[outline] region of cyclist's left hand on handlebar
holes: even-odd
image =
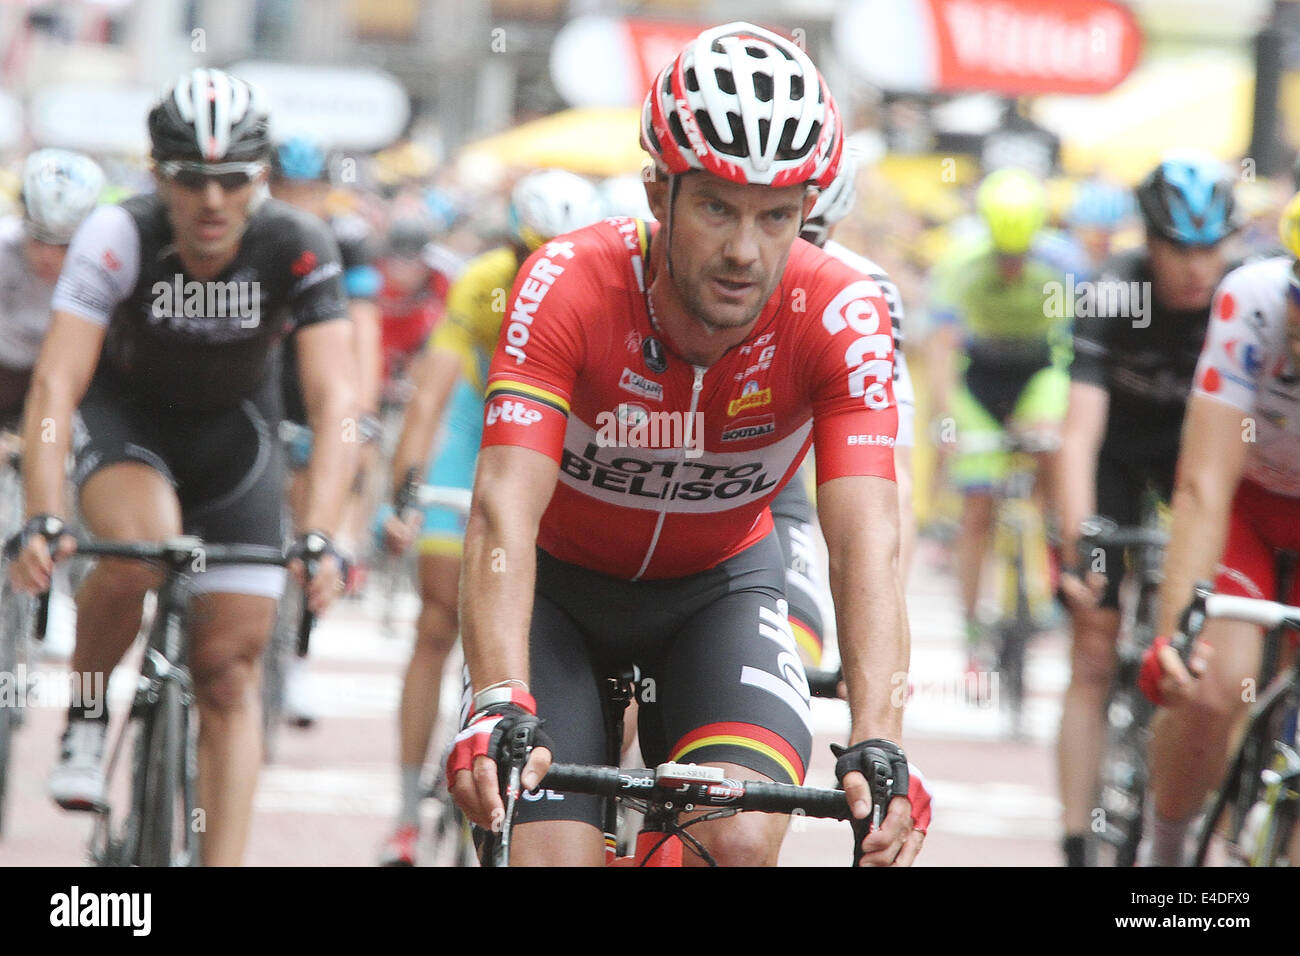
[[[297,538],[290,552],[293,557],[287,568],[306,592],[309,610],[316,615],[323,613],[344,589],[344,563],[328,537],[318,532],[307,532]],[[306,582],[306,570],[304,558],[314,556],[316,563],[315,572],[310,581]]]
[[[888,741],[870,740],[846,749],[831,745],[837,759],[836,772],[854,816],[855,866],[910,866],[920,851],[930,822],[930,797],[921,773],[908,763],[900,747]],[[887,774],[892,783],[893,796],[888,805],[888,810],[878,828],[871,830],[873,800],[872,789],[864,772],[871,773],[873,761],[882,761],[876,775]]]

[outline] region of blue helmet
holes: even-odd
[[[1191,245],[1212,245],[1224,239],[1237,228],[1234,219],[1235,204],[1232,179],[1224,165],[1208,155],[1190,154],[1168,155],[1137,187],[1136,196],[1148,230],[1176,243]]]
[[[296,136],[281,143],[273,152],[275,172],[281,178],[292,180],[320,180],[325,178],[326,158],[324,151],[312,141],[304,137]]]
[[[1128,189],[1100,181],[1087,181],[1080,184],[1067,216],[1068,224],[1073,227],[1088,227],[1115,229],[1129,217],[1134,209],[1133,195]]]

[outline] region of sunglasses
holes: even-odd
[[[209,181],[215,181],[223,191],[228,192],[248,187],[265,169],[266,164],[258,162],[236,162],[220,164],[209,164],[181,161],[169,161],[161,164],[159,168],[163,176],[183,189],[196,191],[204,188]]]

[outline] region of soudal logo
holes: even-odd
[[[635,394],[658,401],[663,401],[663,386],[636,373],[626,366],[622,371],[619,383],[620,388]]]
[[[720,439],[723,442],[745,441],[773,433],[775,429],[775,419],[773,415],[753,417],[738,420],[722,432]]]
[[[492,401],[487,408],[485,426],[489,427],[499,422],[506,424],[514,424],[524,426],[530,426],[543,418],[542,413],[534,409],[528,408],[523,402],[506,399]]]
[[[772,399],[771,388],[759,389],[756,382],[750,381],[744,386],[741,397],[732,400],[728,406],[728,417],[734,417],[742,411],[769,405]]]

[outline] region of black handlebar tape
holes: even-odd
[[[33,636],[37,641],[44,641],[47,633],[51,592],[47,590],[37,595],[36,619],[35,617]]]
[[[842,679],[842,668],[832,671],[813,668],[806,668],[805,673],[807,678],[810,694],[815,697],[834,699],[838,699],[838,686]]]

